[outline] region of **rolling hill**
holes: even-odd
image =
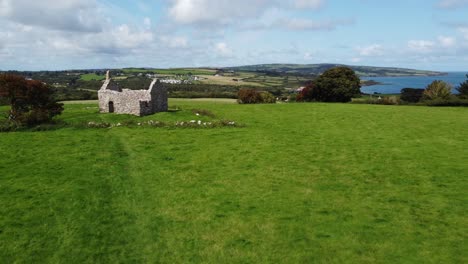
[[[225,68],[225,70],[252,72],[277,73],[278,74],[305,75],[318,75],[331,68],[339,66],[347,66],[353,69],[360,77],[368,77],[387,76],[391,77],[402,76],[435,76],[444,75],[447,73],[433,71],[429,71],[410,69],[387,67],[359,66],[355,66],[339,64],[262,64],[258,65],[251,65]]]

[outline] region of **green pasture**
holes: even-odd
[[[94,73],[90,74],[85,74],[81,75],[80,79],[84,81],[88,81],[95,80],[99,81],[100,80],[104,80],[105,78],[105,76],[103,75],[98,75]]]
[[[96,102],[65,104],[65,111],[59,120],[68,125],[51,131],[0,133],[0,263],[467,263],[467,243],[468,109],[315,103],[307,104],[240,105],[214,100],[170,100],[170,112],[142,118],[110,114],[98,114]],[[241,127],[203,128],[183,128],[121,127],[94,129],[74,125],[89,122],[114,122],[156,120],[168,122],[193,120],[232,120],[245,125]],[[201,109],[212,112],[216,117],[196,116],[191,109]]]
[[[311,77],[303,77],[291,75],[292,76],[275,76],[261,75],[262,74],[250,77],[244,79],[245,82],[249,82],[261,84],[261,85],[269,87],[277,87],[298,88],[304,85],[304,82],[309,81],[313,78]]]
[[[122,69],[124,73],[153,73],[171,75],[186,75],[190,73],[193,75],[214,75],[216,71],[217,70],[207,69],[200,69],[196,68],[190,69],[191,68],[183,69],[145,69],[131,68]]]

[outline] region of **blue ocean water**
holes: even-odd
[[[360,79],[367,80],[373,80],[384,84],[380,85],[368,86],[363,86],[361,89],[362,92],[371,94],[375,93],[390,94],[395,94],[400,93],[401,89],[406,88],[425,88],[431,83],[435,80],[441,80],[446,82],[450,84],[454,87],[453,92],[456,93],[456,89],[455,88],[459,86],[459,84],[467,80],[466,75],[468,71],[466,72],[450,72],[446,75],[440,76],[408,77],[363,77]]]

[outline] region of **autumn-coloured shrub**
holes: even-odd
[[[238,93],[238,103],[241,104],[256,104],[261,102],[261,96],[259,92],[255,90],[251,89],[240,89]]]
[[[261,92],[260,94],[262,101],[261,103],[268,104],[275,104],[276,102],[276,98],[273,96],[274,95],[268,92]]]
[[[440,100],[449,99],[451,95],[451,89],[452,89],[451,85],[445,82],[440,80],[437,80],[428,85],[423,94],[423,100],[436,100],[436,99]]]

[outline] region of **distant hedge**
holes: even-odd
[[[440,107],[444,106],[451,107],[468,107],[468,99],[463,99],[453,96],[451,98],[445,99],[437,99],[424,101],[424,104],[428,106],[435,106]]]

